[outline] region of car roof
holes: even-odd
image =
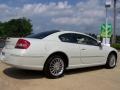
[[[68,31],[62,30],[58,30],[58,32],[56,32],[46,37],[45,39],[53,40],[57,41],[56,40],[58,41],[58,36],[63,34],[70,33],[81,34],[92,38],[96,40],[95,38],[91,37],[91,36],[84,33],[79,32],[75,31]]]
[[[76,31],[70,31],[58,30],[60,31],[55,33],[59,33],[61,34],[68,33],[72,33],[85,35],[90,37],[93,38],[93,37],[87,34]]]

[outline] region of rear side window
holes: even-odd
[[[28,35],[26,38],[33,38],[38,39],[42,39],[54,33],[59,32],[58,30],[54,30],[56,31],[52,31],[40,32],[42,33]]]
[[[59,36],[60,40],[63,42],[76,43],[77,42],[75,38],[73,33],[65,33],[67,34],[63,34]]]

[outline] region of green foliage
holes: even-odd
[[[3,23],[0,22],[0,37],[4,35],[4,29],[3,31],[4,26]]]
[[[118,49],[116,50],[120,50],[120,44],[118,43],[114,44],[113,43],[112,47]]]
[[[120,43],[120,36],[116,36],[116,43]]]
[[[23,37],[27,35],[31,34],[32,30],[32,25],[29,19],[23,18],[19,18],[21,19],[13,19],[7,22],[1,23],[0,21],[0,37]]]

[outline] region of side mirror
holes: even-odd
[[[101,47],[102,47],[101,41],[98,41],[98,46]]]

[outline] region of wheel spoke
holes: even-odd
[[[52,75],[57,76],[63,73],[64,67],[64,63],[62,59],[60,58],[57,58],[53,59],[50,63],[50,71]]]
[[[110,65],[111,67],[115,66],[116,60],[114,55],[112,55],[110,59]]]

